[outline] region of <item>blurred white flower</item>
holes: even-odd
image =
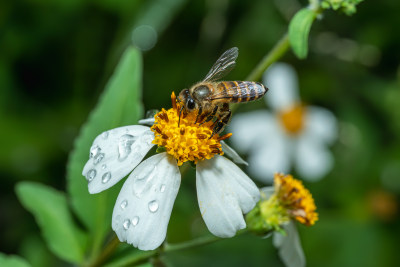
[[[300,239],[294,219],[282,224],[281,226],[285,232],[286,236],[275,230],[272,237],[273,245],[277,248],[279,256],[284,264],[288,267],[302,267],[306,266],[306,261],[304,253],[301,244]],[[273,186],[265,187],[261,189],[262,194],[264,199],[269,199],[276,192],[276,188]]]
[[[90,151],[90,157],[83,170],[83,174],[88,181],[89,193],[98,193],[114,185],[131,172],[120,192],[113,210],[112,221],[112,227],[121,241],[125,241],[142,250],[152,250],[161,245],[165,238],[168,225],[174,202],[178,192],[181,180],[181,176],[178,166],[187,161],[196,161],[196,183],[199,206],[203,218],[210,232],[219,237],[233,237],[237,231],[246,227],[243,213],[249,212],[256,204],[260,197],[260,193],[257,187],[247,175],[229,159],[219,155],[225,153],[231,156],[234,161],[243,161],[232,149],[221,141],[231,135],[220,136],[216,134],[212,136],[212,123],[194,124],[195,115],[191,114],[184,118],[180,118],[180,128],[178,124],[179,104],[175,102],[175,94],[172,95],[173,107],[169,111],[163,110],[156,115],[151,128],[139,125],[127,126],[110,130],[99,135],[94,141]],[[140,163],[147,153],[156,144],[167,151],[152,156]],[[152,120],[146,120],[147,124]]]
[[[320,107],[303,105],[300,99],[296,72],[290,65],[283,63],[275,63],[264,73],[264,82],[270,90],[268,96],[264,98],[268,105],[272,108],[272,112],[262,111],[249,112],[235,115],[230,126],[230,130],[235,133],[230,140],[241,153],[248,153],[249,173],[262,182],[272,182],[273,174],[277,172],[288,173],[293,165],[301,177],[308,180],[318,180],[327,174],[333,166],[333,156],[327,147],[337,139],[337,122],[335,116],[328,110]]]

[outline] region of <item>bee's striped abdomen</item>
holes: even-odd
[[[225,95],[225,99],[229,98],[229,102],[236,103],[252,101],[257,99],[263,96],[267,92],[267,88],[262,84],[257,82],[243,81],[224,81],[219,84],[219,88],[220,94]]]

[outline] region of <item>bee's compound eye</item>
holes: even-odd
[[[190,109],[190,110],[195,108],[195,101],[191,98],[190,97],[187,101],[187,108]]]

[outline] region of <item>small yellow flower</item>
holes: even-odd
[[[265,234],[273,230],[280,232],[283,230],[283,226],[288,224],[293,219],[308,226],[314,225],[318,218],[314,201],[309,191],[303,186],[302,182],[294,178],[290,175],[285,175],[278,173],[274,175],[274,186],[268,187],[261,189],[261,200],[253,210],[247,214],[246,219],[250,229],[255,232],[261,234]]]
[[[201,124],[198,122],[195,124],[197,114],[193,112],[186,114],[182,114],[179,122],[181,103],[177,101],[174,92],[171,96],[172,103],[172,107],[168,110],[163,109],[155,115],[155,124],[150,128],[154,132],[155,138],[152,143],[165,148],[167,153],[176,158],[178,162],[178,166],[180,166],[187,161],[192,161],[197,164],[198,160],[211,159],[215,154],[223,155],[220,141],[228,138],[232,135],[231,133],[221,136],[217,134],[212,135],[212,131],[214,123],[211,121]]]
[[[279,173],[274,175],[274,184],[276,195],[281,206],[285,208],[290,216],[294,218],[301,223],[309,226],[314,224],[318,219],[318,213],[316,213],[316,206],[309,190],[304,187],[301,181],[295,179],[290,175],[284,175]]]

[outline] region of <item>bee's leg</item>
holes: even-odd
[[[182,106],[179,113],[178,126],[179,128],[180,124],[180,120],[182,113],[182,112],[184,108],[184,106]]]
[[[229,121],[232,115],[231,111],[228,104],[224,104],[220,112],[221,115],[214,125],[213,130],[213,132],[210,138],[215,134],[218,134],[222,132]]]
[[[216,113],[217,113],[219,107],[217,104],[211,114],[208,115],[205,121],[204,121],[199,125],[203,125],[202,124],[210,121],[214,118]]]
[[[199,117],[202,113],[202,107],[200,106],[198,110],[198,113],[196,118],[195,123],[196,124],[199,118]]]

